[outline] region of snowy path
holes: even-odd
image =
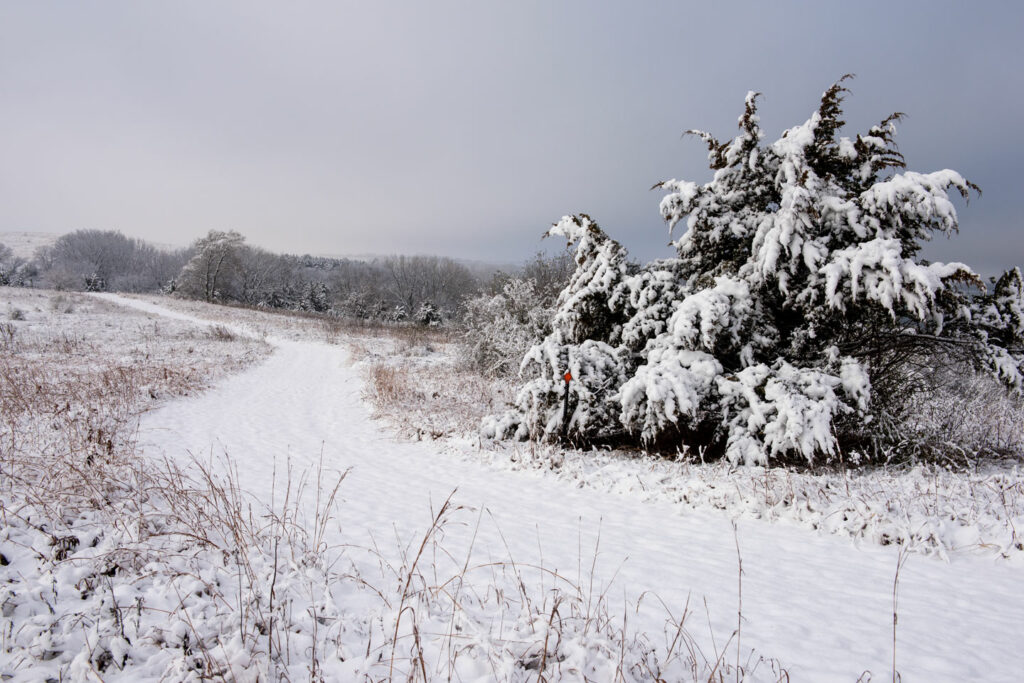
[[[702,600],[706,598],[719,647],[736,626],[737,555],[731,523],[725,514],[681,514],[675,509],[593,490],[569,488],[565,483],[525,473],[498,471],[434,451],[428,443],[399,443],[374,424],[361,398],[361,380],[343,348],[321,344],[271,340],[278,349],[264,364],[229,379],[199,397],[174,402],[144,417],[139,436],[148,454],[178,459],[227,453],[237,465],[243,487],[268,502],[275,465],[280,479],[286,458],[296,471],[315,469],[320,457],[333,470],[353,469],[342,486],[339,513],[346,543],[369,544],[369,534],[388,541],[396,530],[406,538],[427,529],[431,511],[455,489],[458,504],[485,508],[474,550],[479,558],[507,558],[504,537],[516,562],[542,564],[575,578],[580,564],[589,568],[598,531],[601,535],[595,582],[604,586],[618,572],[610,595],[634,599],[645,591],[653,591],[678,614],[692,592],[691,605],[700,605],[687,624],[697,640],[708,641],[709,630]],[[867,669],[875,681],[889,678],[892,629],[892,587],[897,558],[896,548],[855,547],[849,540],[815,535],[799,529],[744,520],[738,526],[743,562],[743,647],[782,661],[794,681],[854,681]],[[911,555],[900,579],[898,667],[905,681],[1019,681],[1024,671],[1024,584],[1020,570],[983,558],[955,557],[950,564]],[[645,600],[646,608],[628,618],[658,642],[664,626],[664,610]],[[471,534],[476,515],[469,514],[467,527],[449,528],[445,542],[455,548]],[[146,302],[108,297],[154,314],[190,319]]]

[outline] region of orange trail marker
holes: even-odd
[[[561,430],[561,435],[564,440],[566,438],[569,418],[569,394],[570,382],[572,379],[571,371],[567,370],[564,374],[565,386],[563,402],[563,410]]]

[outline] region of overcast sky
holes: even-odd
[[[846,114],[851,136],[897,109],[908,114],[896,138],[913,171],[954,168],[982,187],[984,195],[960,208],[961,236],[928,247],[931,258],[966,261],[984,273],[1024,262],[1024,233],[1017,213],[1024,179],[1024,2],[863,2],[536,2],[245,2],[2,2],[0,10],[0,232],[114,229],[153,241],[184,244],[212,229],[238,229],[252,243],[278,251],[336,254],[428,253],[505,262],[521,260],[541,247],[540,234],[566,213],[588,212],[640,260],[670,254],[652,183],[668,178],[708,179],[703,146],[679,134],[694,127],[731,137],[747,90],[760,90],[762,123],[770,139],[810,116],[824,88],[848,71],[856,74]]]

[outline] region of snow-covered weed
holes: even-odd
[[[128,657],[131,614],[135,610],[136,641],[146,613],[165,621],[166,611],[147,612],[139,586],[169,581],[177,574],[160,571],[161,563],[190,550],[179,529],[165,538],[166,477],[158,476],[159,468],[135,456],[134,419],[157,397],[180,395],[201,389],[217,373],[249,364],[267,351],[248,339],[188,353],[181,342],[190,331],[180,323],[149,324],[144,318],[87,297],[73,296],[74,302],[46,306],[50,293],[11,292],[32,309],[0,356],[0,514],[4,522],[0,537],[0,551],[6,569],[0,595],[4,615],[2,673],[46,679],[45,673],[80,679],[97,672],[124,667]]]
[[[460,552],[444,544],[445,527],[465,523],[464,517],[476,513],[478,526],[483,515],[455,504],[452,496],[435,512],[427,532],[403,549],[398,567],[380,558],[380,577],[399,590],[378,593],[385,610],[370,620],[369,643],[381,641],[381,647],[369,649],[361,667],[350,671],[373,680],[492,680],[665,681],[788,680],[788,673],[775,661],[751,655],[746,663],[733,665],[724,661],[736,634],[729,637],[720,650],[704,653],[690,632],[687,621],[692,615],[688,603],[678,615],[649,593],[639,598],[664,611],[664,642],[656,642],[655,634],[638,633],[629,626],[629,614],[642,604],[616,606],[610,594],[611,586],[593,583],[598,547],[594,548],[589,570],[574,578],[543,566],[518,564],[512,557],[473,564],[473,542]]]
[[[50,299],[49,306],[50,311],[54,313],[59,313],[68,314],[74,312],[74,303],[70,297],[62,294],[58,294]]]
[[[966,368],[958,375],[946,371],[938,382],[940,388],[914,402],[904,421],[904,432],[909,435],[901,450],[910,455],[938,461],[956,467],[971,468],[978,457],[993,457],[1024,458],[1024,401],[1011,395],[997,382],[986,376],[973,374]]]
[[[629,629],[627,615],[631,605],[614,606],[607,586],[596,586],[585,576],[579,582],[546,568],[520,565],[510,558],[472,565],[472,550],[445,547],[445,529],[473,513],[448,501],[434,514],[424,534],[403,539],[398,564],[372,549],[328,546],[322,529],[344,521],[344,509],[331,516],[337,481],[322,489],[313,520],[302,515],[306,482],[282,481],[279,500],[266,510],[230,482],[206,469],[194,481],[175,468],[166,468],[146,488],[152,498],[139,507],[138,525],[121,527],[95,514],[78,514],[61,536],[51,537],[19,519],[10,519],[4,545],[18,578],[0,590],[4,613],[9,619],[4,647],[8,670],[83,680],[95,674],[107,680],[427,680],[474,679],[525,681],[541,678],[564,680],[731,680],[736,668],[723,662],[725,653],[704,653],[687,629],[688,610],[677,616],[666,610],[666,643]],[[782,680],[777,664],[753,661],[750,680]]]
[[[230,339],[169,320],[155,322],[86,297],[74,297],[73,312],[52,316],[43,300],[0,356],[0,522],[0,674],[7,680],[449,680],[453,679],[546,680],[728,680],[749,673],[749,680],[782,680],[786,674],[774,663],[739,670],[725,663],[724,652],[704,655],[686,630],[686,614],[667,613],[664,645],[628,628],[629,605],[614,606],[608,589],[583,576],[572,580],[547,568],[518,566],[513,558],[473,560],[473,543],[459,548],[445,541],[447,527],[471,523],[474,513],[449,500],[425,519],[426,532],[398,537],[399,553],[339,545],[346,509],[335,504],[345,474],[294,473],[285,465],[275,474],[272,501],[257,500],[236,484],[238,460],[225,459],[226,467],[200,461],[180,464],[148,460],[134,448],[135,417],[156,399],[194,392],[224,368],[239,368],[266,353],[262,344],[233,333]]]
[[[9,350],[13,345],[17,329],[15,325],[5,322],[0,322],[0,346],[5,350]]]
[[[221,324],[215,324],[208,328],[207,335],[212,339],[219,341],[234,341],[237,337],[233,331]]]
[[[436,439],[461,435],[475,430],[481,419],[510,398],[512,388],[509,382],[498,378],[488,379],[445,358],[436,363],[410,362],[409,357],[393,356],[364,362],[367,396],[374,408],[376,416],[388,418],[406,437]]]

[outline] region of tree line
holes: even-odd
[[[60,290],[166,293],[209,302],[328,313],[364,320],[415,322],[431,325],[460,320],[467,301],[480,295],[496,295],[512,278],[523,277],[535,278],[551,299],[563,285],[570,268],[567,252],[550,258],[540,254],[521,268],[506,271],[485,267],[474,270],[455,259],[437,256],[389,256],[368,260],[274,253],[247,243],[240,232],[213,230],[184,249],[162,248],[112,230],[79,230],[60,236],[53,244],[39,249],[30,259],[20,258],[0,243],[0,286],[39,287]]]

